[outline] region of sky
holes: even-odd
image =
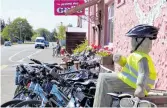
[[[51,31],[55,28],[57,28],[55,27],[61,23],[59,22],[63,22],[64,25],[68,25],[70,23],[74,26],[78,25],[77,24],[77,16],[55,16],[54,13],[54,0],[0,0],[1,4],[0,9],[1,16],[0,18],[4,19],[6,21],[10,18],[11,21],[16,18],[19,17],[26,18],[28,21],[33,27],[33,29],[41,28],[45,28]],[[87,28],[87,21],[83,21],[83,28]]]

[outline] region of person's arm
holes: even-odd
[[[127,58],[119,54],[115,54],[114,56],[113,54],[113,61],[120,65],[120,66],[124,67],[127,62],[126,59]]]
[[[140,97],[144,97],[144,86],[145,86],[147,82],[145,81],[148,79],[149,71],[148,61],[147,58],[142,58],[139,62],[138,64],[139,66],[138,76],[136,84],[137,87],[134,94],[136,95],[134,96]]]

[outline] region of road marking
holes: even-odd
[[[27,56],[29,58],[30,58],[34,55],[42,51],[43,50],[39,50]],[[17,62],[22,62],[27,58],[25,57],[20,60]]]
[[[31,54],[28,56],[27,57],[29,58],[38,53],[42,51],[43,50],[40,50],[36,51],[36,52]]]
[[[8,66],[9,65],[0,65],[0,70],[2,70]]]
[[[22,52],[26,51],[27,49],[20,51],[16,53],[10,57],[9,58],[8,60],[12,62],[16,62],[18,61],[13,61],[12,58],[17,55],[21,53]]]

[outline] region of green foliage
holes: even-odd
[[[39,37],[40,35],[40,34],[35,32],[32,34],[34,34],[31,39],[31,41],[35,41],[36,37]]]
[[[18,17],[20,18],[16,18],[13,22],[9,23],[4,29],[6,30],[3,30],[2,35],[5,39],[9,39],[10,38],[11,40],[16,39],[22,40],[24,42],[25,39],[30,40],[33,35],[32,31],[32,27],[31,26],[26,19],[22,18]]]
[[[111,52],[104,50],[100,50],[102,51],[98,51],[96,54],[102,57],[106,57],[111,55]]]
[[[54,28],[51,33],[50,37],[52,42],[55,42],[57,37],[57,32],[55,28]]]
[[[57,37],[57,30],[54,28],[52,32],[53,36],[56,37]]]
[[[37,37],[42,37],[46,38],[46,40],[50,41],[51,40],[50,37],[51,34],[50,31],[46,30],[48,29],[42,28],[38,28],[40,29],[35,30],[33,34],[34,34],[32,38],[30,38],[34,41],[36,38]]]
[[[11,36],[10,31],[10,26],[7,26],[3,29],[2,34],[2,38],[5,40],[10,40],[10,34]]]
[[[87,50],[88,46],[87,48],[88,44],[88,40],[85,40],[85,41],[76,47],[73,51],[74,54],[79,53],[80,53],[85,50]]]
[[[62,25],[61,24],[58,28],[57,38],[60,40],[64,40],[65,38],[65,31],[66,27]]]
[[[46,35],[46,36],[50,35],[50,33],[47,29],[43,28],[40,28],[38,29],[34,32],[39,33],[40,36]]]

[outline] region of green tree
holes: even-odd
[[[9,25],[5,27],[2,32],[2,38],[5,40],[11,40],[10,34],[11,36],[10,32],[11,34],[10,29],[11,29]]]
[[[66,27],[61,23],[61,24],[62,25],[58,26],[58,30],[57,37],[59,40],[64,40],[65,38],[65,31]]]
[[[22,40],[24,43],[25,38],[27,40],[31,40],[32,35],[33,35],[32,31],[32,27],[31,26],[26,19],[20,18],[21,17],[17,18],[12,22],[8,24],[5,28],[2,33],[2,37],[4,37],[4,39],[8,39],[12,41],[15,40],[15,41],[18,40]]]
[[[54,42],[57,40],[57,30],[54,28],[51,33],[50,38],[51,36],[51,41]]]
[[[31,37],[31,41],[35,41],[36,37],[40,37],[40,34],[35,31],[33,31],[33,36]]]
[[[43,37],[47,40],[50,41],[51,39],[51,35],[50,31],[46,30],[48,29],[42,28],[40,28],[36,30],[35,29],[34,34],[32,38],[33,39],[37,37]]]
[[[12,33],[14,36],[15,37],[19,38],[18,39],[23,41],[24,43],[25,38],[27,40],[31,40],[32,35],[33,37],[32,27],[31,26],[26,19],[22,18],[18,17],[20,18],[16,18],[11,24],[11,29]]]

